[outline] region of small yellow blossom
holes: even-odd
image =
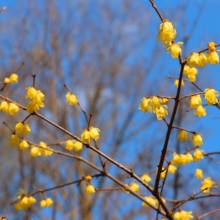
[[[219,93],[215,90],[212,88],[208,88],[204,90],[204,97],[206,100],[208,105],[212,105],[218,103],[218,99],[217,98],[219,95]]]
[[[203,178],[203,171],[200,169],[196,169],[195,173],[195,177],[198,178]]]
[[[207,62],[210,64],[214,65],[218,63],[219,63],[219,56],[217,52],[215,51],[211,51],[207,53]]]
[[[189,106],[194,109],[198,107],[198,106],[202,104],[202,100],[200,95],[193,95],[195,96],[191,96],[189,102]]]
[[[161,103],[165,105],[166,104],[167,104],[169,100],[166,98],[162,98],[161,101]]]
[[[14,103],[10,103],[8,106],[8,112],[10,115],[14,115],[19,111],[19,107],[15,104]]]
[[[146,98],[142,98],[142,99],[139,105],[138,109],[145,113],[145,112],[150,111],[148,112],[152,112],[151,107],[149,104],[149,101],[152,99]]]
[[[73,140],[68,140],[67,139],[65,148],[68,150],[73,150],[73,149],[77,152],[82,150],[83,146],[81,142]]]
[[[186,212],[188,211],[180,210],[182,211],[175,212],[173,216],[174,220],[189,220],[193,218],[195,216],[192,215],[192,211]]]
[[[190,66],[186,65],[185,64],[183,74],[187,75],[187,79],[188,78],[190,82],[195,82],[196,80],[196,76],[198,72],[198,70],[197,69],[193,67],[188,67]]]
[[[155,113],[156,115],[158,120],[161,120],[168,115],[167,106],[166,105],[162,105],[158,108],[156,108]]]
[[[193,67],[201,65],[200,64],[200,58],[198,53],[193,53],[187,58],[187,62],[189,66],[189,67]]]
[[[7,102],[6,101],[2,101],[0,105],[0,110],[6,113],[8,113],[8,109],[9,107]]]
[[[160,24],[160,25],[157,36],[157,40],[162,42],[163,43],[167,43],[174,40],[176,36],[176,31],[173,27],[173,24],[167,20],[164,20],[162,24]]]
[[[143,181],[147,183],[151,182],[152,179],[151,178],[148,174],[143,174],[141,177],[142,181]]]
[[[208,48],[210,51],[214,51],[215,49],[216,44],[213,42],[209,42],[208,44]]]
[[[202,193],[206,194],[204,193],[209,193],[210,192],[210,188],[216,183],[213,181],[212,181],[211,177],[208,177],[202,180],[202,184],[200,188],[200,189],[202,192]]]
[[[180,142],[184,141],[188,141],[188,135],[187,131],[183,130],[179,130],[181,131],[179,132],[177,137],[179,141],[182,141]]]
[[[100,130],[98,128],[90,126],[89,128],[90,136],[92,139],[97,140],[99,139],[99,134]]]
[[[137,183],[133,182],[132,182],[129,187],[130,187],[130,188],[133,192],[137,192],[139,189],[139,185]]]
[[[198,68],[199,67],[201,67],[206,66],[207,62],[207,58],[205,54],[204,53],[200,53],[199,56]]]
[[[204,158],[203,152],[205,151],[198,149],[197,148],[194,152],[193,159],[193,161],[199,162],[200,160]]]
[[[84,129],[82,134],[81,135],[81,139],[83,143],[88,144],[90,143],[90,132],[86,129]]]
[[[90,176],[86,176],[84,179],[89,182],[91,181],[92,177]]]
[[[29,146],[28,142],[26,140],[22,140],[19,146],[21,150],[26,150]]]
[[[26,135],[29,133],[30,133],[31,130],[28,124],[24,124],[20,122],[15,125],[15,130],[17,134]]]
[[[177,168],[177,167],[171,164],[170,164],[168,168],[168,173],[173,174],[176,172]]]
[[[166,175],[168,169],[166,167],[162,167],[161,173],[160,176],[161,179],[164,179]],[[157,174],[158,170],[158,168],[156,171]]]
[[[199,105],[196,109],[194,113],[195,115],[199,117],[206,116],[206,109],[201,105]]]
[[[155,207],[157,207],[158,203],[158,200],[150,196],[147,196],[143,198],[152,206]],[[142,206],[149,208],[151,207],[145,202],[142,202]]]
[[[40,109],[40,107],[44,107],[45,106],[43,102],[36,103],[35,101],[30,101],[27,106],[27,111],[28,113],[32,113]]]
[[[94,186],[90,184],[88,184],[85,190],[86,193],[90,195],[93,195],[96,191]]]
[[[22,199],[15,203],[14,207],[18,210],[21,210],[26,209],[33,205],[35,202],[36,204],[36,199],[34,197],[30,196],[24,196]]]
[[[66,97],[67,101],[69,104],[70,105],[74,105],[78,103],[78,100],[76,96],[70,92],[67,92]]]
[[[189,138],[191,139],[193,144],[195,147],[203,145],[202,135],[200,134],[194,134]]]
[[[20,142],[20,140],[18,136],[16,135],[11,135],[10,140],[9,141],[12,146],[19,146]]]
[[[51,150],[47,145],[46,143],[42,142],[39,143],[39,144],[42,148],[41,147],[41,152],[43,156],[50,156],[53,154],[53,150],[52,152]]]
[[[161,104],[160,103],[160,99],[158,97],[154,96],[153,96],[150,101],[149,104],[151,107],[153,112],[155,112],[156,109],[160,108]]]
[[[177,88],[179,84],[179,79],[176,79],[174,82],[174,84]],[[185,86],[184,85],[184,80],[182,78],[181,87]]]
[[[9,78],[10,83],[18,83],[18,78],[19,78],[17,74],[16,73],[12,73]]]
[[[7,77],[5,78],[4,79],[4,83],[6,84],[10,83],[10,79]]]
[[[170,53],[171,53],[172,58],[178,58],[182,53],[181,44],[182,46],[183,42],[179,42],[177,43],[169,43],[172,44],[168,47],[167,51]]]
[[[48,207],[49,207],[53,204],[53,200],[50,198],[45,198],[47,199],[43,199],[40,203],[41,208]]]
[[[33,156],[34,157],[41,156],[42,154],[41,148],[40,148],[36,146],[32,145],[30,153],[32,157]]]

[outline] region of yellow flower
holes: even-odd
[[[35,202],[36,204],[36,199],[34,197],[30,196],[24,196],[18,203],[18,208],[19,206],[20,210],[22,209],[26,209],[33,205]]]
[[[200,189],[202,192],[202,193],[206,194],[204,193],[209,193],[210,192],[210,188],[216,183],[213,181],[212,181],[211,177],[208,177],[202,180],[202,184],[200,188]]]
[[[158,108],[156,108],[155,113],[157,117],[158,120],[162,120],[164,116],[165,118],[168,114],[167,107],[166,105],[162,105]]]
[[[152,99],[146,98],[142,98],[141,103],[139,105],[138,109],[142,111],[143,112],[148,112],[146,111],[152,112],[151,106],[149,105],[149,101]]]
[[[139,185],[137,183],[133,182],[132,182],[129,187],[130,187],[130,188],[133,192],[137,192],[139,189]]]
[[[43,148],[38,148],[40,149],[43,156],[50,156],[53,154],[53,150],[52,152],[49,147],[48,147],[46,143],[42,142],[39,143],[39,145]]]
[[[10,103],[8,106],[8,112],[10,115],[14,115],[19,111],[19,107],[15,104],[14,103]]]
[[[191,139],[193,144],[195,147],[203,145],[202,135],[200,134],[194,134],[189,138]]]
[[[197,148],[194,152],[193,159],[193,161],[197,161],[198,162],[202,159],[204,158],[203,152],[205,151],[198,149]]]
[[[44,107],[45,106],[43,102],[40,102],[30,101],[27,106],[27,111],[28,113],[32,113],[38,110],[39,110],[40,107]]]
[[[167,172],[167,168],[166,167],[162,167],[161,173],[160,176],[161,179],[165,178]],[[158,170],[158,168],[156,171],[157,174]]]
[[[70,105],[74,105],[78,103],[78,101],[77,97],[73,94],[69,92],[67,92],[66,97],[67,101],[69,104]]]
[[[199,105],[196,109],[194,113],[195,115],[199,117],[206,116],[206,109],[201,105]]]
[[[47,198],[43,200],[40,202],[40,204],[41,208],[48,207],[49,207],[53,204],[53,200],[51,198]]]
[[[83,143],[88,144],[90,143],[90,132],[86,129],[84,129],[82,134],[81,135],[81,139]]]
[[[173,157],[171,161],[171,164],[179,166],[180,165],[184,165],[189,163],[193,161],[193,158],[191,154],[189,153],[185,154],[181,154],[173,153]]]
[[[20,122],[15,125],[15,130],[17,134],[26,135],[29,133],[30,133],[31,130],[28,124],[24,124]]]
[[[183,74],[187,75],[187,79],[188,78],[190,82],[195,82],[196,80],[196,75],[198,72],[198,70],[197,69],[193,67],[188,67],[190,66],[186,65],[185,64]]]
[[[19,146],[21,150],[26,150],[29,146],[29,145],[26,140],[22,140]]]
[[[93,195],[96,191],[94,186],[90,184],[88,184],[85,190],[86,193],[90,195]]]
[[[9,78],[11,84],[12,83],[18,83],[18,78],[19,78],[17,74],[16,73],[12,73]]]
[[[73,140],[67,140],[66,143],[66,147],[64,147],[68,150],[70,150],[74,149],[76,152],[81,151],[83,146],[81,142]]]
[[[215,49],[216,44],[214,42],[210,42],[209,44],[208,42],[208,48],[210,51],[214,51]]]
[[[175,214],[173,216],[174,220],[189,220],[193,218],[195,216],[192,215],[192,211],[186,212],[188,211],[180,210],[182,211],[175,212]]]
[[[42,152],[40,148],[33,145],[32,144],[31,151],[30,152],[31,156],[35,157],[43,155],[42,154]]]
[[[9,140],[11,145],[14,146],[19,146],[20,142],[20,140],[18,136],[16,135],[11,135],[10,140]]]
[[[97,140],[99,139],[99,134],[100,130],[98,128],[90,126],[89,128],[90,136],[92,139]]]
[[[187,62],[189,66],[189,67],[193,67],[201,65],[200,64],[200,58],[198,53],[193,53],[187,58]]]
[[[174,84],[177,88],[178,87],[179,81],[179,79],[176,79],[174,82]],[[182,78],[181,87],[185,86],[184,85],[184,80]]]
[[[210,64],[214,65],[218,63],[219,63],[219,56],[217,52],[215,51],[211,51],[207,53],[207,62]]]
[[[194,95],[196,96],[191,96],[189,102],[189,106],[194,109],[198,107],[198,106],[202,104],[202,100],[200,95]]]
[[[179,42],[177,43],[170,43],[172,44],[168,47],[167,51],[170,53],[171,53],[172,58],[178,58],[182,53],[181,44],[182,46],[183,42]]]
[[[147,196],[143,198],[152,206],[155,207],[157,207],[158,203],[157,199],[154,198],[150,196]],[[149,208],[151,207],[145,202],[142,202],[142,206]]]
[[[200,53],[199,55],[199,59],[198,66],[201,67],[206,66],[207,62],[207,58],[205,54],[204,53]]]
[[[162,98],[161,101],[161,103],[165,105],[166,104],[167,104],[169,100],[166,98]]]
[[[151,107],[153,112],[157,111],[155,110],[159,108],[160,108],[160,104],[161,106],[159,98],[155,96],[153,96],[149,102],[150,107]]]
[[[162,24],[160,24],[160,25],[157,36],[157,40],[162,42],[163,43],[167,43],[174,40],[176,36],[176,31],[173,27],[173,24],[167,20],[164,20]]]
[[[141,178],[142,180],[143,181],[147,183],[151,182],[151,177],[147,174],[143,174]]]
[[[92,178],[92,177],[88,175],[88,177],[87,175],[84,179],[88,182],[90,182]]]
[[[180,142],[184,141],[188,141],[188,135],[187,131],[183,130],[179,130],[181,131],[179,132],[177,137],[179,141],[182,141]]]
[[[198,178],[203,178],[203,171],[200,169],[196,169],[195,173],[195,177]]]
[[[5,79],[4,77],[4,83],[6,84],[10,83],[10,79],[6,77]]]
[[[177,167],[171,164],[170,164],[168,168],[168,173],[172,174],[176,172],[177,168]]]
[[[217,98],[219,95],[219,93],[215,90],[212,88],[208,88],[204,90],[205,94],[204,93],[204,97],[206,100],[208,105],[212,105],[213,104],[218,103],[218,99]]]
[[[0,110],[6,113],[8,113],[8,103],[6,101],[2,101],[0,105]]]

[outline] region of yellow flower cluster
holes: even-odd
[[[208,105],[212,105],[218,103],[218,99],[217,98],[219,95],[219,93],[215,90],[212,88],[208,88],[204,90],[204,97],[206,100]]]
[[[192,215],[192,211],[187,212],[187,211],[182,210],[177,212],[173,215],[174,220],[189,220],[193,218],[195,216]]]
[[[145,113],[146,112],[155,113],[157,117],[158,120],[161,120],[168,115],[168,113],[167,109],[168,109],[167,105],[164,105],[163,103],[164,99],[159,99],[158,97],[154,96],[151,98],[142,98],[141,103],[139,105],[139,110],[140,110]]]
[[[218,63],[219,63],[219,56],[217,50],[216,52],[215,44],[214,42],[210,42],[208,45],[209,52],[205,54],[203,53],[193,53],[187,58],[187,62],[190,67],[196,67],[194,66],[201,67],[206,66],[207,63],[214,65]]]
[[[189,106],[194,109],[198,107],[198,106],[202,104],[202,100],[200,95],[193,95],[195,96],[191,96],[189,102]]]
[[[13,103],[9,103],[5,101],[1,101],[0,106],[0,110],[13,116],[14,115],[19,111],[19,107],[15,104]]]
[[[202,105],[198,105],[200,106],[196,107],[196,109],[194,113],[195,115],[199,117],[206,116],[206,110]]]
[[[211,177],[208,177],[202,180],[202,184],[200,188],[200,189],[202,192],[202,193],[206,194],[204,193],[209,193],[210,192],[210,188],[216,183],[213,181],[212,181]]]
[[[20,140],[18,136],[16,135],[11,135],[11,136],[9,140],[9,141],[12,147],[13,146],[19,146],[20,144]]]
[[[24,196],[24,197],[14,204],[15,209],[19,211],[19,210],[23,210],[28,208],[34,204],[35,202],[36,204],[36,199],[34,197],[30,196]]]
[[[85,190],[85,191],[88,195],[92,195],[96,192],[95,188],[92,184],[88,184]]]
[[[90,130],[84,129],[81,135],[81,139],[83,143],[87,144],[91,143],[90,142],[91,137],[92,139],[97,140],[99,139],[99,134],[100,130],[98,128],[90,126],[89,129]]]
[[[190,153],[182,154],[173,153],[173,157],[171,161],[171,164],[179,166],[180,165],[184,165],[189,163],[193,161],[193,158],[191,154]]]
[[[20,122],[16,124],[15,127],[15,131],[17,134],[24,135],[28,135],[26,134],[30,133],[31,130],[28,124],[24,124]]]
[[[50,198],[45,198],[47,199],[43,199],[40,203],[41,208],[48,207],[49,207],[53,204],[53,200]]]
[[[43,102],[45,96],[44,95],[40,90],[37,90],[33,87],[29,87],[25,90],[27,90],[26,95],[26,99],[30,99],[32,100],[28,103],[27,107],[27,111],[30,113],[32,113],[38,110],[39,110],[40,107],[44,107],[45,106]]]
[[[80,142],[75,140],[67,140],[65,144],[66,144],[65,148],[70,151],[73,150],[75,150],[77,152],[82,150],[83,146],[84,145]]]
[[[183,74],[185,74],[190,82],[195,82],[196,80],[196,75],[198,74],[198,70],[197,69],[193,67],[190,67],[187,65],[184,66]]]
[[[40,141],[39,146],[43,147],[41,148],[36,146],[32,146],[31,149],[30,154],[32,154],[30,155],[34,157],[41,156],[51,156],[53,154],[53,150],[52,152],[51,150],[47,145],[46,143],[42,142],[41,143]]]
[[[21,150],[25,150],[29,148],[29,145],[27,141],[26,140],[22,140],[19,145],[19,146]]]
[[[70,105],[74,105],[78,103],[78,100],[76,96],[70,92],[67,92],[66,97],[67,101],[69,104]]]
[[[178,133],[177,139],[182,142],[183,141],[188,141],[190,139],[192,140],[192,144],[197,147],[198,146],[203,145],[202,135],[200,134],[196,134],[198,133],[193,134],[190,138],[188,138],[188,134],[187,131],[183,130],[179,130],[181,131]]]
[[[5,84],[12,83],[18,83],[18,79],[19,79],[18,75],[16,73],[12,73],[10,76],[5,78],[4,81]]]

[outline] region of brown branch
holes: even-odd
[[[149,0],[152,6],[155,10],[159,17],[162,22],[163,22],[164,19],[156,6],[154,2],[154,0]]]

